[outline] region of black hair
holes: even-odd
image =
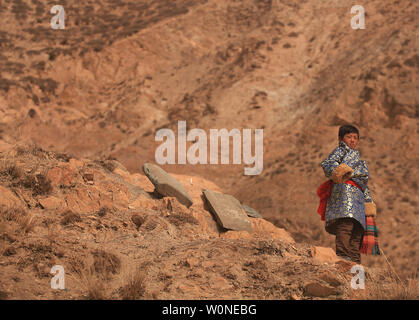
[[[340,139],[343,139],[346,134],[355,133],[359,136],[359,130],[355,127],[351,125],[344,125],[339,128],[339,132],[338,135]]]

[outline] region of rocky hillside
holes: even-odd
[[[415,277],[418,264],[418,225],[418,94],[417,85],[418,51],[414,36],[417,32],[416,16],[417,6],[414,0],[385,1],[373,0],[365,4],[366,30],[353,30],[350,25],[351,18],[350,7],[335,0],[315,1],[261,0],[227,1],[208,0],[134,1],[91,0],[83,2],[68,0],[64,6],[66,14],[65,30],[53,30],[50,25],[52,1],[22,0],[0,2],[0,151],[9,155],[18,145],[39,147],[55,154],[100,164],[115,159],[126,168],[131,176],[140,179],[142,163],[155,161],[155,150],[161,143],[155,141],[155,133],[160,127],[177,131],[177,121],[186,120],[188,128],[215,129],[264,129],[264,170],[259,176],[243,176],[243,165],[163,165],[166,171],[183,176],[193,176],[212,181],[226,193],[242,199],[275,226],[287,230],[296,242],[333,248],[334,238],[325,232],[316,211],[318,201],[315,190],[325,179],[319,164],[337,144],[337,126],[347,123],[358,125],[361,133],[360,150],[371,171],[371,191],[378,208],[377,224],[380,231],[380,243],[388,260],[401,278]],[[93,213],[102,208],[96,194],[76,190],[46,201],[62,209],[62,202],[69,203],[72,211],[87,212],[86,197],[94,199]],[[105,196],[99,200],[111,207],[128,200],[111,189],[115,196]],[[388,266],[383,257],[364,258],[363,263],[369,266]],[[126,197],[135,197],[135,187]],[[49,168],[44,158],[41,163]]]
[[[1,261],[0,265],[1,297],[9,299],[263,299],[326,299],[375,298],[390,294],[392,298],[414,297],[414,282],[407,287],[394,280],[394,276],[384,269],[367,269],[367,290],[361,293],[350,288],[351,264],[336,257],[332,249],[312,246],[306,243],[296,243],[289,233],[262,218],[251,218],[251,231],[233,231],[220,227],[202,195],[202,189],[223,193],[218,185],[196,176],[172,175],[183,186],[194,203],[187,208],[174,197],[166,197],[157,193],[152,183],[142,174],[131,174],[117,161],[96,162],[86,159],[78,159],[37,148],[18,147],[1,157],[0,210]],[[50,270],[55,265],[63,266],[65,274],[65,290],[52,290]],[[375,286],[379,282],[379,291]]]

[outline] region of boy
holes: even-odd
[[[327,178],[331,179],[330,183],[331,187],[327,200],[325,215],[325,228],[327,232],[336,236],[336,254],[344,259],[361,264],[360,250],[366,228],[366,216],[376,216],[376,208],[370,195],[368,184],[369,172],[365,161],[360,159],[360,154],[356,149],[359,139],[359,132],[356,127],[349,125],[340,126],[338,136],[339,144],[325,160],[321,164]]]

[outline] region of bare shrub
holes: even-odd
[[[76,264],[72,264],[72,271],[77,270],[76,272],[81,280],[81,285],[86,288],[87,293],[86,298],[90,300],[106,300],[105,289],[105,285],[102,279],[99,279],[94,272],[93,268],[86,268],[84,261],[80,259],[74,258],[72,263],[76,262]]]
[[[48,194],[51,192],[52,188],[51,182],[47,179],[46,175],[42,173],[39,173],[35,175],[29,175],[24,178],[21,182],[22,186],[28,189],[32,189],[32,194],[33,196],[44,195]]]
[[[107,299],[106,293],[105,283],[100,275],[96,272],[94,264],[91,264],[91,257],[85,258],[81,255],[74,252],[69,255],[69,270],[77,276],[72,279],[77,281],[81,287],[82,287],[87,291],[85,297],[86,299],[93,300],[103,300]]]
[[[105,290],[103,282],[101,280],[94,277],[88,277],[87,288],[88,290],[87,299],[92,300],[105,300],[106,298],[105,293],[104,295]]]
[[[73,255],[75,254],[71,255],[69,259],[70,271],[75,273],[76,274],[81,278],[83,277],[83,273],[86,269],[86,265],[84,260],[78,255]]]
[[[21,169],[16,166],[16,164],[8,162],[2,162],[0,165],[0,176],[4,177],[10,180],[15,180],[19,179],[22,175],[22,173]]]
[[[109,211],[110,213],[110,209],[107,207],[102,207],[96,214],[101,217],[104,217]]]
[[[119,273],[121,268],[121,262],[119,258],[115,254],[107,252],[103,250],[96,250],[92,252],[94,258],[94,262],[92,267],[93,271],[105,278],[109,279],[111,275]]]
[[[120,293],[123,300],[138,300],[144,297],[146,289],[146,272],[142,270],[138,269],[135,273],[129,276],[125,283],[120,289]]]
[[[69,210],[63,214],[63,219],[62,217],[61,223],[62,225],[66,225],[71,224],[75,222],[79,222],[82,220],[79,214],[73,212]]]
[[[1,213],[1,217],[7,221],[13,221],[17,223],[17,227],[14,232],[19,232],[25,234],[31,232],[37,224],[37,220],[34,215],[30,214],[27,213],[26,210],[18,208],[6,208],[8,209],[3,209]]]
[[[24,209],[16,208],[4,208],[2,211],[2,218],[3,218],[7,221],[13,221],[18,222],[24,217],[28,214],[27,213]]]

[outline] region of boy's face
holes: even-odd
[[[358,134],[356,133],[348,133],[350,134],[345,134],[345,135],[342,140],[339,137],[339,141],[342,141],[346,143],[351,149],[355,149],[357,147],[359,140]]]

